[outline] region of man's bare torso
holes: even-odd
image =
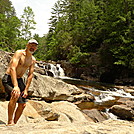
[[[21,78],[28,68],[33,64],[34,60],[35,59],[31,56],[27,56],[25,50],[19,50],[20,57],[18,61],[17,60],[18,63],[16,68],[16,72],[17,78]],[[6,72],[6,73],[10,75],[11,69],[13,63],[13,59],[11,59],[10,63]]]

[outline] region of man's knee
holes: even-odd
[[[18,99],[19,98],[12,98],[11,96],[10,101],[10,103],[16,103]]]

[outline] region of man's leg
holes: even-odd
[[[14,120],[15,125],[16,124],[22,114],[23,111],[26,105],[26,103],[18,103],[18,106],[15,113]]]
[[[8,124],[6,125],[14,125],[13,116],[16,105],[17,99],[13,99],[11,98],[8,104]]]
[[[18,83],[21,93],[17,101],[18,102],[18,106],[15,113],[14,120],[15,125],[16,124],[22,114],[23,111],[26,106],[26,101],[27,103],[26,98],[23,98],[22,95],[25,89],[25,85],[22,78],[17,79],[18,81]]]

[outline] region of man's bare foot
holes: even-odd
[[[14,126],[16,124],[12,121],[10,121],[5,125],[8,126]]]
[[[6,124],[6,126],[14,126],[16,124],[14,123],[10,124]]]

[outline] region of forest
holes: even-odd
[[[53,7],[49,21],[49,32],[44,34],[43,38],[36,34],[32,35],[31,31],[35,29],[36,22],[34,20],[34,13],[31,7],[25,7],[24,11],[20,19],[17,17],[15,9],[10,0],[0,0],[0,49],[6,51],[13,52],[18,49],[24,49],[27,42],[30,38],[35,38],[39,43],[39,47],[34,55],[37,60],[47,61],[49,60],[56,61],[65,61],[70,63],[73,67],[78,68],[85,70],[85,75],[91,75],[86,69],[92,68],[96,68],[95,73],[93,73],[91,77],[99,77],[105,82],[113,82],[117,78],[133,78],[134,74],[134,0],[69,0],[58,0]],[[109,80],[108,77],[112,77],[114,78]],[[105,76],[107,79],[106,81]]]

